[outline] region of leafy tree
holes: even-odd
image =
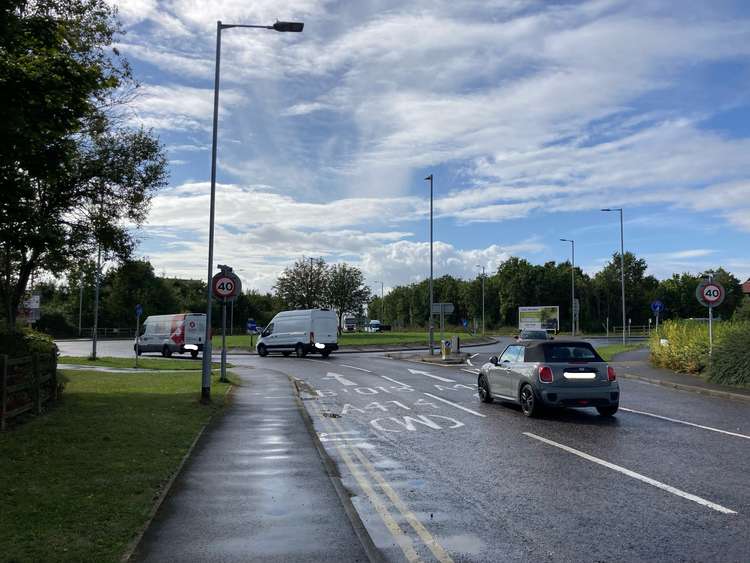
[[[135,314],[134,309],[136,304],[142,304],[145,316],[163,314],[170,314],[180,312],[176,294],[163,278],[156,277],[152,265],[147,261],[125,261],[121,266],[107,272],[101,292],[101,325],[106,326],[120,328],[135,326]]]
[[[161,145],[148,132],[120,128],[109,118],[111,106],[117,101],[116,93],[132,84],[129,67],[110,46],[119,29],[113,8],[104,0],[11,0],[0,7],[0,131],[0,208],[4,220],[0,226],[2,274],[0,281],[0,298],[8,327],[15,327],[16,311],[32,275],[41,269],[57,275],[94,252],[96,246],[122,260],[130,254],[135,243],[124,225],[126,221],[138,225],[144,219],[152,194],[166,182],[166,162]]]
[[[631,252],[626,252],[624,256],[625,274],[625,285],[626,319],[632,319],[633,324],[645,324],[650,316],[650,304],[657,294],[658,281],[652,276],[645,274],[647,267],[646,259],[638,258]],[[620,254],[615,251],[611,260],[594,276],[597,304],[597,316],[601,319],[609,317],[611,326],[621,324],[621,277]]]
[[[276,293],[289,309],[309,309],[321,307],[327,305],[327,291],[328,273],[325,261],[321,258],[316,259],[303,257],[292,266],[284,269],[274,286]]]
[[[741,303],[735,311],[733,316],[733,320],[738,321],[750,321],[750,296],[745,295]]]
[[[343,263],[331,266],[328,270],[325,300],[327,304],[337,311],[339,331],[341,330],[342,318],[345,313],[361,313],[370,296],[370,289],[364,285],[364,276],[358,268]]]

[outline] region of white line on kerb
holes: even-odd
[[[392,382],[404,387],[413,387],[409,384],[401,382],[392,378],[382,375],[381,376],[381,377]]]
[[[564,450],[585,459],[621,473],[676,495],[712,509],[727,514],[737,514],[737,512],[692,494],[686,492],[655,480],[638,473],[617,465],[595,457],[570,447],[539,436],[529,432],[522,433],[529,437]]]
[[[426,392],[424,394],[432,398],[447,404],[464,411],[479,417],[486,417],[486,415],[480,413],[462,406],[440,397]]]
[[[750,439],[750,436],[719,429],[694,423],[664,416],[628,408],[620,407],[619,410],[644,415],[672,422],[686,425],[720,433],[746,439]]]
[[[342,366],[342,367],[346,367],[348,368],[357,370],[369,373],[372,373],[372,371],[362,368],[354,366],[343,364],[338,364]]]
[[[480,370],[476,369],[469,369],[461,368],[461,371],[468,372],[466,373],[471,373],[477,375],[480,373]]]

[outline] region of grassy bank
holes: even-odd
[[[181,370],[197,370],[201,369],[202,362],[200,358],[196,360],[191,358],[167,359],[140,357],[138,360],[138,368],[153,370],[168,370],[172,371]],[[91,360],[87,357],[61,356],[58,360],[58,364],[69,364],[102,367],[123,368],[132,368],[136,367],[134,357],[123,358],[119,357],[100,357],[95,360]],[[214,369],[219,369],[219,364],[215,362],[212,364]]]
[[[380,333],[345,333],[338,337],[339,346],[393,345],[400,344],[426,344],[428,339],[428,333],[420,331],[410,331],[398,332],[387,331]],[[234,335],[227,337],[227,347],[232,348],[250,348],[250,335]],[[460,336],[462,343],[468,343],[480,339],[467,333],[453,332],[446,332],[444,336],[448,339],[455,335]],[[221,345],[221,337],[214,337],[212,341],[215,348]],[[435,331],[434,337],[437,341],[440,337],[439,331]],[[257,336],[253,338],[253,343],[257,343]]]
[[[596,348],[600,356],[607,362],[612,361],[612,359],[615,355],[643,348],[647,345],[645,344],[633,344],[625,345],[621,344],[600,346]]]
[[[117,561],[128,543],[145,521],[159,491],[176,468],[200,429],[214,412],[222,408],[228,386],[213,379],[213,405],[199,405],[200,374],[171,373],[115,374],[67,371],[63,372],[67,382],[62,401],[47,414],[0,435],[0,474],[4,483],[0,495],[0,542],[3,561]]]

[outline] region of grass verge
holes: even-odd
[[[200,374],[161,373],[157,378],[153,372],[123,375],[98,372],[69,371],[63,373],[67,381],[62,401],[48,413],[0,436],[0,474],[4,483],[0,495],[0,544],[4,561],[118,561],[126,545],[146,520],[155,498],[179,463],[202,426],[223,406],[227,385],[213,379],[213,404],[205,406],[198,402]]]
[[[635,350],[646,347],[646,343],[642,344],[630,344],[626,345],[620,344],[610,345],[606,345],[596,348],[600,356],[607,362],[611,361],[614,356],[622,353]]]
[[[202,366],[202,362],[200,358],[196,360],[186,358],[174,359],[146,358],[142,357],[138,359],[138,368],[147,369],[156,371],[161,370],[168,370],[172,371],[181,370],[200,370]],[[123,368],[132,368],[136,367],[134,357],[100,357],[95,360],[91,360],[87,357],[61,356],[58,360],[58,364],[69,364],[102,367]],[[218,369],[221,365],[214,361],[212,364],[213,369]]]

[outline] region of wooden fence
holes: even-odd
[[[6,429],[7,421],[19,415],[31,411],[38,415],[42,412],[45,404],[50,401],[58,399],[57,362],[56,352],[48,354],[34,354],[28,357],[10,358],[6,355],[0,355],[0,431]]]

